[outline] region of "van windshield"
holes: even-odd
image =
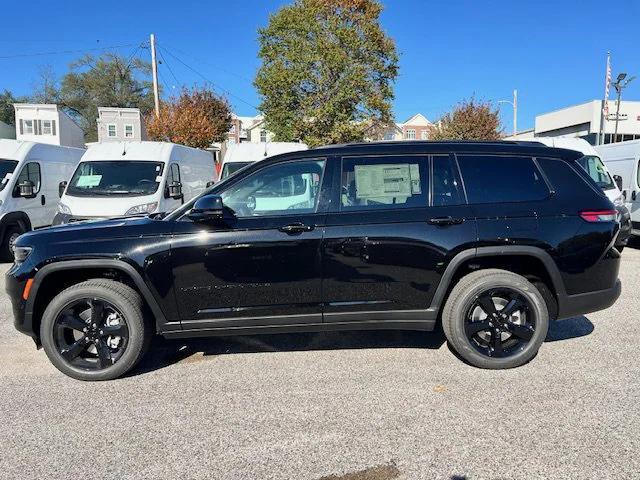
[[[5,178],[7,174],[13,173],[18,163],[17,161],[13,160],[4,159],[0,159],[0,191],[3,190],[8,183],[9,178]]]
[[[245,162],[237,162],[225,163],[220,178],[223,179],[235,173],[246,166],[255,162],[247,161]]]
[[[615,185],[610,175],[605,168],[603,163],[599,157],[590,155],[586,155],[576,161],[583,168],[602,190],[607,190],[615,188]]]
[[[158,180],[163,170],[163,164],[159,162],[147,161],[89,161],[80,163],[69,183],[66,194],[73,196],[101,196],[105,195],[124,196],[137,196],[153,194],[157,191],[159,184]]]

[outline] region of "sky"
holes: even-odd
[[[395,40],[400,58],[400,72],[395,85],[394,113],[398,122],[420,112],[433,121],[461,100],[472,96],[487,101],[511,100],[513,90],[518,89],[518,130],[533,128],[535,115],[603,97],[606,54],[611,50],[614,79],[619,72],[640,75],[640,49],[638,45],[638,20],[640,16],[640,0],[618,0],[613,10],[600,1],[585,0],[533,1],[526,0],[488,1],[383,0],[382,27]],[[66,72],[68,64],[84,52],[98,54],[108,47],[127,57],[134,55],[149,59],[149,49],[137,49],[154,32],[165,61],[159,65],[160,79],[167,93],[177,91],[181,85],[194,86],[206,81],[227,97],[238,115],[254,115],[260,100],[252,82],[259,65],[257,29],[267,24],[269,15],[293,0],[193,1],[189,0],[173,1],[96,2],[61,0],[51,9],[51,1],[31,0],[27,2],[3,2],[3,27],[0,31],[0,90],[8,89],[18,95],[30,93],[41,68],[49,66],[60,76]],[[512,110],[509,104],[499,104],[505,132],[512,129]],[[640,82],[638,78],[624,92],[624,99],[640,101]]]

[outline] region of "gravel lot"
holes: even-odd
[[[441,335],[409,332],[372,332],[223,338],[183,343],[161,341],[131,377],[107,383],[82,383],[63,376],[49,364],[43,351],[36,351],[30,339],[13,330],[9,300],[0,292],[0,478],[203,479],[324,479],[341,480],[521,478],[640,478],[640,296],[640,249],[624,251],[622,268],[623,294],[619,301],[606,311],[553,324],[546,342],[533,362],[512,371],[484,371],[465,365],[451,353]]]

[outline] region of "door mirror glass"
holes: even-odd
[[[623,180],[621,176],[619,175],[614,175],[613,178],[615,183],[619,190],[622,190],[623,188]]]
[[[182,198],[183,194],[182,193],[182,187],[181,182],[171,182],[167,187],[167,198],[178,199]]]
[[[19,197],[28,198],[33,198],[35,194],[34,193],[34,183],[28,180],[27,180],[18,184],[18,195]]]
[[[203,222],[222,219],[224,210],[223,199],[218,195],[206,195],[199,198],[194,204],[188,216],[193,222]]]
[[[68,181],[63,181],[59,183],[59,197],[61,198],[63,195],[67,186]]]

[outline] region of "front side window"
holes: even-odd
[[[11,177],[11,175],[14,171],[18,163],[17,161],[13,160],[4,159],[0,159],[0,191],[3,190],[8,183]]]
[[[167,177],[167,184],[170,185],[173,183],[179,183],[180,181],[180,174],[179,165],[174,163],[170,165],[169,171]]]
[[[477,204],[488,203],[518,202],[537,201],[545,199],[549,196],[549,190],[546,184],[531,157],[504,155],[506,156],[490,155],[459,155],[458,160],[465,186],[469,203]]]
[[[134,136],[134,128],[132,124],[126,124],[124,127],[124,134],[125,138],[133,138]]]
[[[41,174],[40,167],[39,163],[35,162],[30,162],[23,167],[16,182],[16,187],[22,183],[29,181],[34,185],[34,193],[38,193],[40,189],[41,181]]]
[[[116,137],[117,135],[116,125],[114,124],[108,124],[107,127],[107,136],[110,137]]]
[[[434,155],[432,159],[432,206],[447,206],[460,205],[464,203],[461,185],[456,168],[449,155]]]
[[[577,162],[589,175],[597,184],[602,190],[607,190],[615,188],[615,184],[606,169],[600,158],[596,156],[587,155],[577,160]]]
[[[290,162],[269,166],[243,179],[225,191],[221,193],[224,205],[233,211],[236,216],[244,217],[314,213],[316,212],[325,163],[324,159],[311,159],[306,161]]]
[[[66,193],[72,196],[96,196],[109,195],[132,196],[149,195],[155,193],[158,188],[163,169],[163,164],[159,162],[147,161],[89,161],[80,163],[69,183]]]
[[[375,157],[351,157],[343,158],[342,164],[341,197],[341,211],[407,208],[426,207],[428,202],[428,184],[427,161],[426,157],[414,156],[385,156]]]

